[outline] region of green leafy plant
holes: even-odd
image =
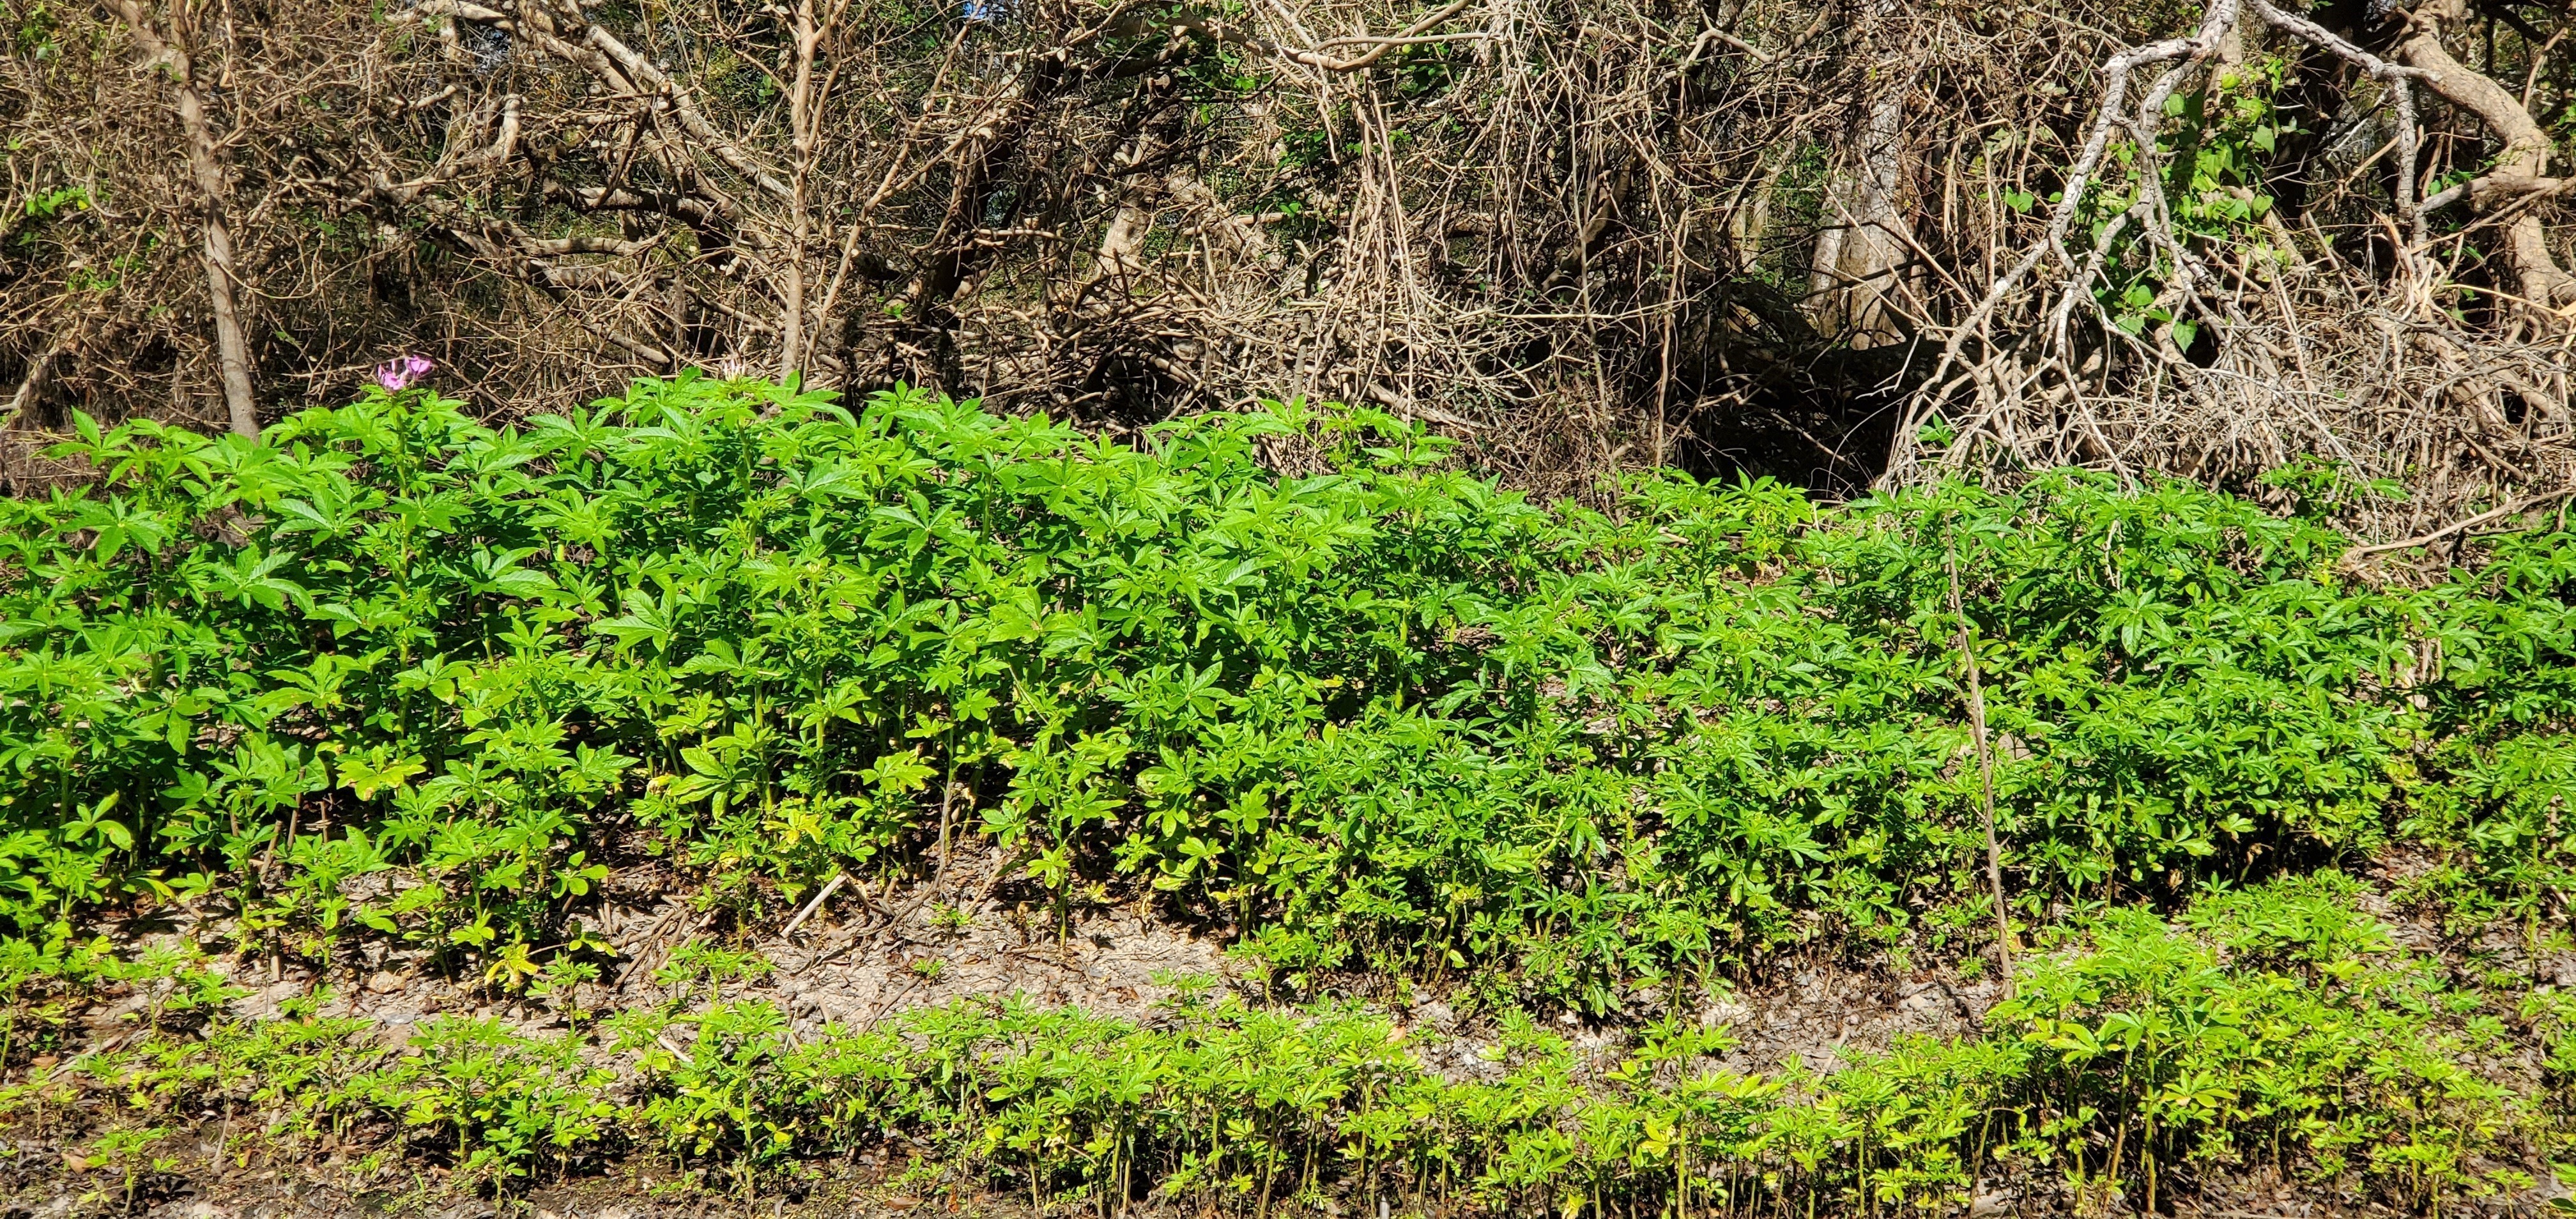
[[[778,917],[833,876],[916,875],[963,850],[990,852],[1056,912],[1127,889],[1218,919],[1289,988],[1364,966],[1610,1013],[1823,933],[1898,942],[1953,919],[1979,855],[1945,600],[1952,551],[2002,736],[1995,795],[2009,888],[2026,904],[2104,901],[2411,836],[2452,853],[2447,892],[2490,894],[2534,926],[2567,905],[2550,718],[2567,703],[2563,533],[2503,540],[2492,567],[2422,593],[2346,585],[2330,572],[2339,537],[2203,490],[2048,474],[2010,494],[1947,486],[1823,510],[1783,487],[1638,477],[1609,512],[1533,505],[1451,465],[1440,441],[1380,414],[1285,405],[1164,424],[1132,447],[901,390],[858,411],[757,381],[684,378],[496,433],[419,389],[290,417],[259,443],[87,423],[59,452],[99,471],[95,484],[5,506],[0,547],[6,617],[0,912],[30,934],[120,896],[214,899],[263,950],[323,954],[344,934],[396,937],[506,993],[599,952],[582,916],[607,874],[603,817],[629,818],[738,918]],[[1284,479],[1260,464],[1261,442],[1307,435],[1332,472]]]
[[[2363,896],[2313,872],[2402,846],[2425,863],[2395,895],[2553,946],[2572,894],[2565,725],[2576,706],[2576,537],[2551,528],[2484,540],[2485,558],[2424,589],[2347,582],[2324,510],[2282,518],[2208,489],[2049,472],[2010,489],[1939,486],[1826,507],[1780,485],[1637,475],[1595,506],[1534,504],[1463,468],[1440,439],[1381,413],[1284,403],[1158,425],[1127,444],[898,388],[858,405],[742,378],[682,378],[498,431],[417,388],[287,418],[256,442],[82,419],[56,452],[94,480],[0,505],[0,897],[10,1021],[0,1063],[64,1047],[80,990],[148,991],[137,1046],[14,1084],[5,1105],[53,1112],[101,1071],[150,1109],[196,1098],[272,1112],[276,1139],[378,1121],[467,1178],[507,1189],[615,1147],[657,1148],[750,1187],[764,1171],[901,1132],[959,1131],[941,1154],[1042,1206],[1153,1189],[1257,1211],[1329,1186],[1552,1211],[1729,1198],[1842,1208],[1950,1206],[1995,1156],[2143,1202],[2180,1166],[2278,1160],[2420,1207],[2500,1188],[2490,1151],[2556,1138],[2525,1098],[2485,1082],[2500,1021],[2524,1020],[2563,1090],[2563,1013],[2454,987],[2353,913]],[[1112,901],[1158,906],[1228,936],[1279,1011],[1184,991],[1163,1025],[964,1003],[807,1038],[758,995],[768,965],[746,945],[828,887],[952,883],[961,857],[989,877],[989,898],[1054,915]],[[2006,912],[2038,949],[1986,1037],[1905,1043],[1831,1075],[1717,1070],[1719,1034],[1674,1023],[1698,993],[1825,943],[1939,964],[1985,953],[1994,925],[1960,664],[1961,612],[1983,677]],[[313,1006],[255,1028],[221,1023],[227,985],[191,953],[121,955],[81,937],[96,910],[191,902],[243,953],[329,961],[350,940],[396,941],[463,984],[564,1015],[560,1036],[444,1019],[389,1057]],[[614,953],[590,921],[614,860],[658,854],[702,922],[653,972],[664,1002],[591,1020],[581,998]],[[1386,1018],[1328,1004],[1362,970],[1493,1014],[1504,1086],[1423,1072]],[[1522,1014],[1572,1010],[1642,1032],[1605,1077]],[[2272,489],[2302,499],[2368,494],[2329,471],[2288,471]],[[1286,440],[1318,454],[1318,473],[1282,476],[1261,455]],[[612,1092],[599,1054],[632,1054],[641,1092]]]

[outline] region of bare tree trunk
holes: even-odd
[[[1867,116],[1854,167],[1838,172],[1827,188],[1827,210],[1812,261],[1811,295],[1818,303],[1815,312],[1818,329],[1827,333],[1850,333],[1854,347],[1868,347],[1901,340],[1904,331],[1885,303],[1899,268],[1909,261],[1908,224],[1897,199],[1902,183],[1905,108],[1917,74],[1911,57],[1885,81]],[[1872,18],[1884,19],[1896,11],[1892,0],[1878,0]]]
[[[803,364],[805,293],[805,263],[810,237],[810,178],[815,156],[815,106],[813,96],[815,54],[821,34],[816,25],[814,0],[798,0],[794,27],[796,74],[791,96],[790,123],[795,161],[790,184],[791,236],[786,253],[786,281],[778,377],[783,382]]]
[[[233,432],[256,439],[259,431],[246,337],[232,289],[236,281],[234,251],[226,217],[227,184],[217,156],[202,97],[194,79],[191,59],[183,47],[160,36],[149,23],[136,0],[117,0],[116,8],[145,49],[150,61],[146,67],[166,64],[171,71],[189,168],[200,190],[204,212],[202,256],[216,331],[220,380]],[[174,31],[183,33],[189,23],[183,7],[174,11]]]
[[[2426,73],[2427,86],[2446,101],[2473,114],[2505,145],[2493,170],[2467,187],[2471,205],[2482,212],[2506,206],[2527,193],[2561,187],[2545,176],[2552,141],[2522,101],[2496,81],[2461,64],[2442,46],[2439,36],[2444,26],[2466,23],[2470,15],[2465,0],[2433,0],[2414,13],[2415,30],[2398,51],[2405,63]],[[2544,222],[2535,210],[2526,209],[2503,224],[2504,252],[2518,280],[2518,291],[2530,304],[2551,310],[2576,301],[2576,278],[2558,265],[2550,252]]]

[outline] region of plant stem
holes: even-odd
[[[1995,826],[1993,771],[1980,669],[1976,655],[1972,629],[1963,609],[1957,569],[1955,539],[1945,544],[1945,567],[1950,611],[1958,623],[1957,648],[1963,660],[1971,734],[1980,772],[1980,813],[1985,842],[1987,876],[1994,908],[1997,931],[1996,949],[2005,1000],[2013,998],[2015,985],[2010,920],[2000,865],[2000,850]]]

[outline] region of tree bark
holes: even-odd
[[[796,73],[791,95],[791,136],[795,160],[790,183],[791,234],[786,259],[779,380],[784,383],[804,362],[805,267],[811,224],[809,199],[811,170],[814,162],[816,110],[813,94],[813,74],[816,50],[821,34],[816,25],[814,0],[797,0],[794,31]]]
[[[255,439],[260,433],[246,336],[233,291],[236,278],[234,249],[225,214],[228,190],[189,55],[183,47],[164,38],[151,26],[136,0],[117,0],[116,9],[146,50],[150,66],[167,65],[171,72],[189,169],[199,189],[204,210],[202,253],[217,338],[219,374],[232,432]]]
[[[1903,340],[1905,327],[1886,301],[1902,268],[1910,261],[1910,227],[1899,203],[1903,174],[1904,119],[1906,103],[1919,75],[1912,54],[1900,64],[1894,63],[1868,113],[1853,167],[1836,173],[1826,192],[1827,214],[1813,255],[1811,288],[1817,328],[1827,334],[1848,333],[1853,346],[1864,348]],[[1896,12],[1891,0],[1879,0],[1871,15],[1880,21]]]
[[[2433,0],[2412,14],[2413,30],[2398,50],[2403,62],[2426,73],[2426,85],[2443,100],[2475,115],[2504,146],[2493,171],[2470,189],[2469,200],[2481,213],[2504,206],[2531,190],[2545,188],[2551,139],[2520,100],[2498,82],[2460,63],[2439,41],[2443,27],[2467,22],[2469,13],[2465,0]],[[2504,253],[2517,279],[2517,290],[2530,303],[2549,310],[2576,303],[2576,278],[2557,264],[2548,247],[2546,227],[2538,214],[2527,210],[2502,224]]]

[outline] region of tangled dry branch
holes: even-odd
[[[2072,463],[2236,482],[2310,452],[2425,491],[2372,527],[2418,531],[2454,502],[2517,494],[2566,475],[2568,283],[2553,136],[2574,84],[2553,32],[2576,23],[2491,0],[2062,4],[2048,9],[1975,0],[1256,0],[1236,6],[1148,0],[415,0],[377,14],[327,0],[164,0],[77,11],[11,0],[20,27],[0,107],[22,137],[0,210],[0,367],[13,435],[60,425],[71,409],[218,423],[244,397],[269,414],[346,390],[390,351],[424,350],[497,417],[693,367],[741,367],[856,388],[902,379],[1111,429],[1295,392],[1370,405],[1460,434],[1537,489],[1580,492],[1620,466],[1664,461],[1853,489],[1958,468]]]
[[[2364,473],[2427,484],[2434,509],[2570,480],[2567,354],[2576,294],[2536,209],[2562,185],[2544,174],[2551,148],[2523,98],[2451,56],[2442,38],[2472,15],[2464,0],[2435,0],[2404,14],[2393,61],[2268,0],[2213,0],[2193,33],[2120,52],[2105,62],[2100,106],[2050,208],[2045,230],[1947,331],[1937,364],[1912,393],[1886,478],[1898,482],[1986,461],[2242,478],[2306,455],[2326,455]],[[2303,238],[2269,204],[2231,216],[2240,232],[2211,231],[2213,184],[2194,172],[2208,128],[2206,99],[2246,90],[2248,48],[2268,39],[2376,86],[2376,97],[2348,96],[2347,110],[2385,121],[2396,168],[2378,205],[2363,209],[2385,266],[2360,267],[2312,222]],[[2497,152],[2486,168],[2428,196],[2419,190],[2427,128],[2413,93],[2418,84],[2483,128]],[[2452,273],[2482,229],[2503,232],[2476,278]],[[2420,522],[2422,509],[2380,504],[2380,526],[2398,530]],[[2434,214],[2472,200],[2474,220],[2436,232]],[[2088,248],[2069,249],[2078,229],[2090,229]]]

